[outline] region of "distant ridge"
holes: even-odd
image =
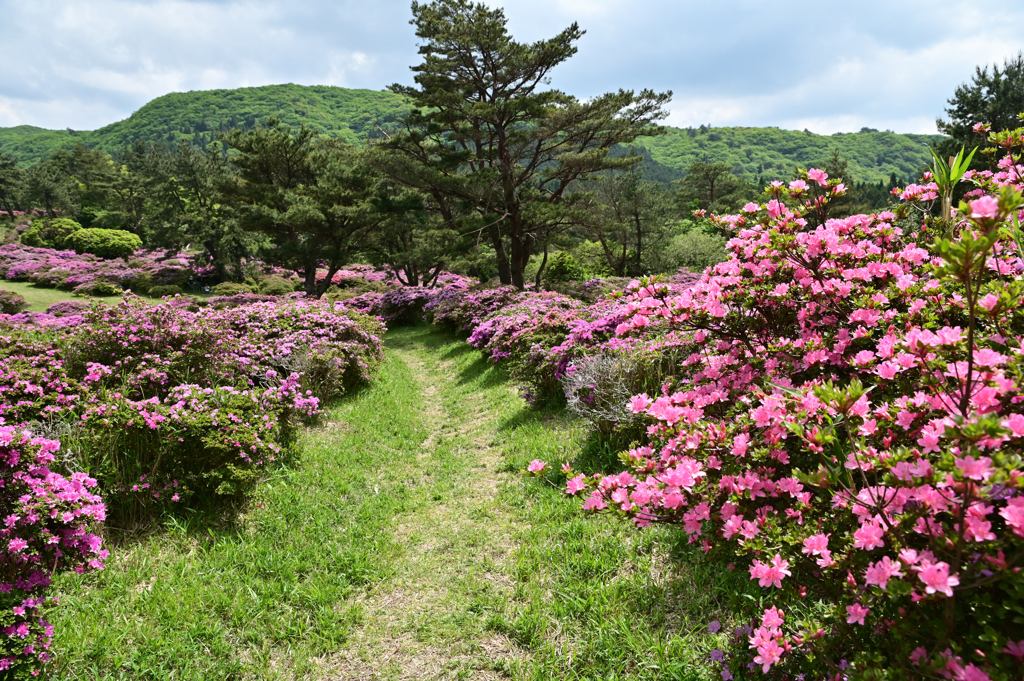
[[[409,108],[398,95],[387,91],[360,90],[329,86],[305,86],[288,84],[168,94],[154,99],[127,118],[94,131],[50,130],[26,125],[0,129],[0,153],[17,157],[22,165],[32,165],[59,148],[72,148],[77,142],[111,152],[134,142],[173,142],[185,138],[200,146],[208,145],[219,132],[235,127],[247,128],[271,115],[296,128],[302,123],[322,133],[359,145],[377,134],[377,127],[403,115]],[[690,163],[699,160],[726,163],[738,174],[754,179],[789,178],[795,166],[823,165],[835,147],[848,162],[853,179],[863,182],[887,181],[892,173],[902,180],[912,178],[931,161],[928,146],[942,136],[870,131],[830,135],[766,128],[725,127],[670,128],[667,135],[637,140],[644,149],[646,174],[664,183],[683,176]]]

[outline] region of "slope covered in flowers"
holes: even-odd
[[[33,669],[46,662],[52,629],[43,617],[50,577],[55,571],[97,569],[105,556],[99,537],[105,519],[122,528],[145,525],[166,507],[209,505],[214,499],[236,497],[251,490],[262,469],[289,452],[298,427],[319,414],[322,403],[371,378],[383,355],[383,325],[376,319],[331,303],[243,295],[200,306],[192,299],[170,298],[157,305],[129,295],[118,306],[65,304],[46,316],[61,323],[35,324],[23,314],[0,316],[0,504],[4,521],[0,618],[0,669]]]
[[[748,574],[753,591],[736,601],[736,629],[720,634],[722,647],[713,657],[723,678],[802,677],[1017,679],[1024,656],[1024,639],[1016,633],[1024,622],[1024,497],[1022,355],[1024,273],[1020,158],[1010,154],[994,171],[967,175],[974,188],[949,222],[922,217],[912,205],[937,199],[941,188],[928,180],[905,194],[900,211],[832,219],[828,205],[846,189],[816,169],[790,184],[774,183],[764,204],[748,204],[739,215],[711,218],[734,233],[730,258],[690,283],[638,282],[591,305],[553,293],[448,288],[424,295],[427,319],[467,334],[470,342],[528,384],[528,398],[561,397],[607,432],[637,433],[639,441],[620,455],[624,469],[611,475],[565,468],[567,494],[582,497],[584,511],[619,514],[639,525],[674,523],[713,560]],[[549,466],[539,460],[529,467],[533,475],[549,475]],[[996,139],[1010,152],[1024,138]]]

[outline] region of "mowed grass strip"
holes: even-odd
[[[177,679],[304,678],[310,659],[341,647],[363,615],[350,596],[369,583],[387,578],[400,549],[393,541],[392,518],[411,504],[416,491],[388,478],[389,463],[415,457],[425,436],[421,415],[422,401],[407,367],[390,357],[374,384],[329,410],[323,426],[305,432],[295,468],[275,472],[261,485],[255,497],[237,521],[218,527],[207,518],[176,521],[147,537],[115,543],[105,571],[84,576],[66,575],[57,580],[56,591],[62,593],[60,607],[55,610],[57,676],[70,679]]]
[[[729,628],[726,593],[744,590],[743,576],[704,560],[675,528],[638,529],[615,519],[582,515],[577,501],[566,497],[556,472],[551,483],[518,475],[534,457],[558,464],[593,450],[585,424],[567,418],[562,410],[524,405],[506,375],[454,336],[425,326],[388,332],[388,359],[374,384],[331,409],[322,426],[305,433],[295,467],[271,474],[247,509],[232,525],[182,519],[147,537],[117,545],[105,571],[85,576],[65,575],[57,581],[63,604],[55,611],[57,678],[80,679],[560,679],[711,679],[719,676],[708,655],[723,639],[707,631],[711,620]]]

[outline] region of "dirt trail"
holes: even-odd
[[[471,679],[484,681],[507,678],[510,664],[524,653],[506,638],[486,629],[488,608],[513,597],[510,556],[518,529],[513,518],[498,504],[497,493],[510,474],[499,471],[502,464],[496,441],[498,423],[487,402],[500,390],[515,398],[512,388],[505,386],[473,391],[459,385],[453,363],[428,347],[402,346],[388,349],[392,360],[404,363],[416,378],[423,400],[422,416],[429,433],[416,460],[406,465],[400,476],[423,493],[424,501],[396,519],[395,538],[403,550],[395,575],[358,599],[365,617],[344,650],[321,661],[321,678],[342,681],[372,679],[392,680]]]

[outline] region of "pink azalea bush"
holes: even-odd
[[[128,297],[115,306],[97,304],[80,315],[50,318],[58,322],[78,317],[79,323],[66,327],[17,325],[14,316],[0,320],[0,377],[0,419],[7,424],[35,424],[62,434],[76,454],[77,465],[98,479],[112,516],[120,523],[145,523],[158,508],[190,497],[199,501],[218,495],[236,495],[248,491],[263,467],[279,458],[293,439],[297,426],[319,414],[321,400],[330,399],[369,379],[383,356],[380,321],[318,301],[259,302],[220,309],[189,309],[172,299],[155,306],[135,297]]]
[[[67,570],[84,571],[102,568],[107,553],[97,532],[105,517],[105,507],[95,491],[96,481],[83,473],[76,473],[66,478],[50,470],[60,446],[56,441],[33,437],[26,431],[10,426],[0,426],[0,505],[4,509],[0,537],[4,550],[0,555],[0,670],[6,677],[27,673],[38,674],[39,668],[49,661],[53,628],[45,619],[45,609],[56,601],[46,594],[53,574]]]
[[[758,675],[873,678],[936,677],[977,680],[1019,677],[1024,646],[1019,630],[1024,606],[1024,497],[1022,357],[1024,262],[1008,226],[1020,211],[1023,168],[1013,156],[994,172],[971,176],[980,192],[960,207],[956,238],[930,243],[926,227],[902,228],[893,213],[830,219],[827,206],[844,188],[817,169],[787,186],[774,182],[767,203],[746,205],[740,215],[716,218],[735,231],[731,259],[708,270],[696,285],[677,293],[656,284],[633,286],[615,313],[615,339],[670,344],[683,357],[663,389],[633,396],[627,408],[647,423],[644,440],[621,455],[626,469],[610,476],[566,470],[568,494],[585,498],[584,510],[622,515],[639,525],[677,523],[695,545],[748,574],[754,593],[736,602],[741,625],[728,639],[729,655],[720,655],[723,679]],[[931,200],[927,192],[910,192],[906,200]]]

